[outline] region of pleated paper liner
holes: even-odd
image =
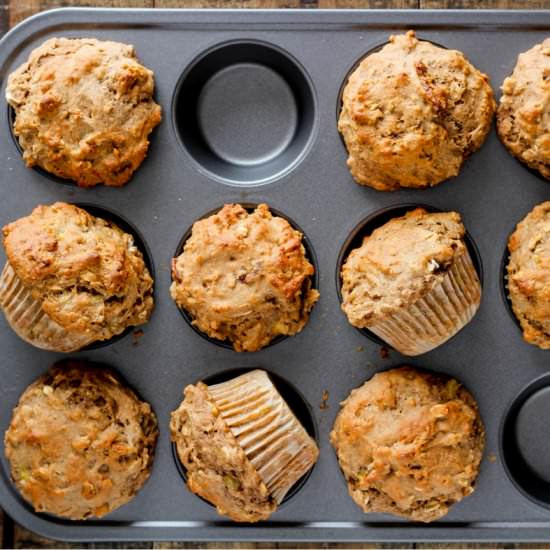
[[[319,452],[314,440],[307,433],[273,385],[266,372],[259,370],[254,370],[229,381],[207,387],[225,422],[266,485],[277,504],[281,503],[287,492],[315,463]]]
[[[368,327],[371,331],[404,355],[413,356],[427,352],[439,346],[458,332],[473,318],[479,306],[481,297],[481,288],[478,276],[469,253],[465,253],[457,258],[442,280],[424,296],[402,311],[393,314],[382,321]]]
[[[48,351],[69,352],[78,350],[91,343],[95,339],[88,335],[74,334],[69,332],[53,320],[42,310],[40,302],[33,298],[31,292],[22,282],[8,262],[7,261],[0,277],[0,305],[9,324],[19,337],[34,346]]]

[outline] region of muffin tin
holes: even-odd
[[[550,11],[195,11],[66,9],[47,12],[26,20],[2,39],[0,50],[3,96],[7,75],[26,59],[31,50],[51,36],[92,37],[134,44],[141,61],[156,73],[156,99],[163,107],[163,121],[152,135],[149,156],[125,188],[82,189],[25,167],[11,135],[9,110],[0,110],[0,149],[3,169],[0,225],[29,213],[35,205],[59,200],[97,206],[127,220],[140,234],[154,264],[156,308],[148,325],[106,345],[72,355],[114,366],[157,412],[161,432],[151,479],[133,501],[100,521],[72,522],[32,512],[12,486],[2,448],[0,503],[15,520],[46,537],[71,540],[118,540],[436,541],[469,540],[537,541],[550,539],[547,425],[550,380],[546,374],[550,353],[524,343],[517,325],[508,313],[502,288],[502,261],[509,232],[535,205],[550,198],[550,184],[525,168],[504,149],[493,130],[484,146],[467,161],[458,177],[429,190],[383,193],[355,185],[347,169],[345,151],[336,128],[335,114],[346,75],[363,55],[386,42],[388,35],[416,28],[419,38],[462,51],[480,70],[489,74],[495,92],[514,66],[518,54],[549,36]],[[475,493],[453,507],[446,518],[425,526],[378,514],[364,515],[350,498],[328,438],[341,399],[376,372],[406,363],[445,373],[461,380],[477,399],[487,432],[487,447]],[[183,386],[231,370],[259,367],[275,373],[308,402],[298,413],[310,417],[320,445],[321,457],[306,481],[268,522],[240,526],[225,519],[184,487],[171,448],[168,429],[169,414],[180,403]],[[264,201],[302,228],[317,261],[320,298],[304,331],[256,353],[240,354],[202,338],[188,326],[169,296],[171,259],[187,229],[200,217],[227,202],[256,204]],[[481,310],[459,334],[432,352],[410,359],[382,348],[349,325],[340,309],[335,272],[340,254],[356,227],[389,208],[405,204],[423,204],[435,209],[459,211],[478,251],[484,277]],[[0,316],[0,430],[4,432],[22,390],[62,355],[36,350],[19,339]],[[536,478],[532,484],[525,480],[525,460]]]

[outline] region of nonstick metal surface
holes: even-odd
[[[493,130],[481,150],[467,160],[459,176],[430,190],[383,193],[354,184],[346,165],[346,152],[335,126],[340,91],[350,70],[364,54],[385,43],[390,35],[414,28],[420,38],[463,51],[475,66],[489,75],[496,95],[503,80],[512,71],[518,55],[550,35],[550,11],[198,11],[62,9],[34,16],[13,29],[0,43],[0,73],[2,97],[8,74],[26,59],[31,50],[52,36],[93,37],[134,44],[141,61],[156,73],[156,99],[163,107],[163,122],[153,133],[148,158],[125,188],[81,189],[25,167],[11,134],[8,108],[0,109],[0,225],[27,214],[38,204],[62,201],[95,205],[123,218],[137,230],[153,256],[156,308],[141,337],[130,334],[111,344],[71,355],[114,366],[157,413],[161,430],[152,477],[132,502],[103,519],[74,523],[31,511],[13,487],[2,448],[0,467],[0,503],[13,518],[30,529],[52,538],[72,540],[125,540],[429,541],[476,540],[533,541],[550,540],[550,510],[529,498],[506,476],[498,435],[507,407],[530,383],[548,371],[550,353],[524,343],[501,293],[502,261],[509,233],[534,205],[550,198],[550,184],[525,168],[506,151]],[[364,515],[350,498],[328,438],[340,401],[375,372],[408,363],[457,377],[476,396],[486,428],[487,446],[475,492],[456,505],[445,518],[429,525],[416,524],[379,514]],[[183,386],[230,369],[263,367],[281,377],[306,400],[319,440],[321,457],[306,482],[267,522],[254,525],[232,524],[185,488],[171,450],[168,427],[170,413],[181,402]],[[340,309],[335,272],[339,255],[356,226],[380,210],[411,203],[460,212],[480,255],[483,271],[483,295],[480,310],[468,326],[438,349],[410,360],[391,350],[387,358],[379,345],[350,326]],[[188,325],[169,296],[170,262],[183,236],[195,220],[228,202],[255,204],[264,201],[298,225],[307,236],[317,261],[320,298],[304,331],[256,353],[240,354],[202,338]],[[21,392],[62,355],[35,349],[18,338],[0,316],[0,430],[4,433]],[[511,442],[528,441],[530,455],[550,456],[550,437],[514,437]],[[542,393],[527,413],[546,410]],[[506,466],[514,472],[513,452]],[[320,407],[326,390],[328,407]],[[510,445],[508,428],[504,450]]]

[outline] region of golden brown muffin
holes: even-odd
[[[350,495],[363,511],[389,513],[416,521],[430,522],[447,514],[451,506],[473,492],[484,448],[484,429],[474,398],[459,382],[444,375],[429,374],[410,367],[403,367],[376,374],[359,388],[355,389],[343,403],[330,437],[347,482]]]
[[[416,38],[413,30],[403,35],[390,36],[389,43],[379,51],[368,55],[351,75],[344,89],[338,128],[342,134],[349,154],[348,165],[356,182],[383,191],[393,191],[402,187],[421,188],[432,186],[458,174],[465,159],[481,146],[490,130],[492,117],[496,106],[487,76],[471,65],[461,52],[442,48]]]
[[[28,60],[9,76],[6,92],[6,99],[16,112],[14,131],[23,150],[23,158],[28,166],[38,166],[59,177],[73,180],[81,187],[91,187],[102,183],[109,186],[123,186],[145,158],[149,146],[148,135],[161,120],[161,108],[153,101],[154,81],[153,72],[138,62],[133,46],[115,42],[84,39],[52,38],[33,51]]]
[[[192,316],[194,325],[211,338],[230,341],[236,351],[256,351],[267,345],[278,335],[293,335],[301,331],[307,322],[311,310],[319,296],[318,291],[311,288],[314,267],[307,259],[300,232],[296,230],[283,218],[272,215],[267,204],[261,204],[250,214],[239,204],[227,204],[217,213],[195,223],[181,255],[173,260],[172,273],[174,281],[171,287],[172,298]]]
[[[288,491],[315,463],[319,452],[314,440],[306,432],[275,388],[265,371],[255,370],[223,383],[209,386],[201,382],[185,387],[183,403],[172,413],[170,426],[172,439],[175,443],[180,461],[186,470],[188,489],[214,504],[219,513],[239,522],[254,522],[267,519],[276,509]]]
[[[542,349],[550,349],[550,200],[538,205],[518,224],[516,229],[509,239],[508,246],[510,256],[507,268],[508,276],[508,288],[513,310],[520,323],[525,341],[538,346]]]
[[[441,345],[469,322],[479,307],[481,292],[480,282],[464,241],[465,229],[457,212],[430,213],[420,207],[400,217],[394,218],[365,237],[361,246],[351,251],[342,268],[342,308],[351,324],[358,328],[367,328],[405,355],[418,355]]]
[[[140,251],[135,246],[131,235],[124,232],[113,223],[93,216],[74,205],[59,202],[52,205],[36,207],[30,215],[3,227],[4,245],[8,260],[0,281],[0,306],[13,329],[26,341],[41,348],[58,351],[73,351],[94,341],[105,340],[123,332],[127,327],[140,325],[148,321],[153,308],[153,282]]]
[[[524,53],[520,54],[512,75],[505,79],[502,86],[502,92],[497,115],[497,128],[500,139],[512,154],[531,168],[540,172],[543,177],[550,180],[550,37]]]
[[[141,488],[150,475],[158,433],[156,417],[149,404],[139,400],[110,369],[79,361],[71,360],[57,364],[27,388],[21,396],[4,439],[5,449],[13,480],[24,498],[39,512],[46,512],[74,520],[103,516],[131,500]]]

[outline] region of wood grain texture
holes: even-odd
[[[11,27],[29,16],[44,10],[70,6],[75,7],[121,7],[144,8],[154,8],[154,0],[97,0],[93,1],[87,0],[0,0],[0,6],[4,7],[3,12],[7,10],[9,25]]]
[[[154,8],[181,8],[182,4],[186,8],[249,8],[261,8],[265,9],[280,8],[304,8],[317,7],[317,0],[233,0],[229,2],[226,0],[187,0],[183,3],[182,0],[154,0]]]
[[[227,549],[234,550],[248,549],[261,550],[275,549],[288,550],[299,548],[300,550],[326,548],[332,550],[348,549],[352,550],[389,549],[396,548],[395,544],[340,543],[305,543],[301,544],[283,543],[202,543],[176,543],[154,543],[153,548],[156,550],[196,549],[221,550]],[[416,546],[412,544],[402,544],[397,547],[400,549],[412,549]]]
[[[550,0],[419,0],[419,7],[422,9],[486,9],[490,8],[497,9],[550,9]]]
[[[5,33],[7,29],[32,14],[48,9],[66,6],[75,6],[157,8],[320,8],[430,8],[434,9],[501,8],[505,9],[522,8],[538,9],[543,8],[550,9],[550,0],[97,0],[93,1],[77,0],[0,0],[0,35]],[[147,548],[159,550],[182,549],[195,548],[213,550],[224,549],[237,550],[253,548],[259,550],[271,548],[282,549],[298,548],[302,549],[319,548],[328,548],[336,550],[347,548],[354,549],[416,548],[426,550],[430,548],[447,549],[466,548],[470,549],[485,548],[521,548],[550,549],[550,544],[517,544],[513,545],[493,544],[447,544],[443,545],[423,544],[403,544],[398,546],[389,544],[330,544],[246,543],[100,543],[80,543],[76,544],[64,543],[43,538],[16,524],[0,511],[0,540],[2,548]]]
[[[81,549],[108,549],[112,548],[116,549],[120,548],[145,549],[149,549],[153,548],[153,542],[137,543],[114,543],[110,542],[104,543],[69,543],[61,542],[45,538],[25,529],[18,525],[14,524],[13,541],[12,547],[16,549],[40,549],[44,548],[53,549],[72,549],[76,548]],[[7,549],[7,546],[2,547]]]
[[[325,9],[390,9],[418,9],[420,0],[318,0],[318,7]]]

